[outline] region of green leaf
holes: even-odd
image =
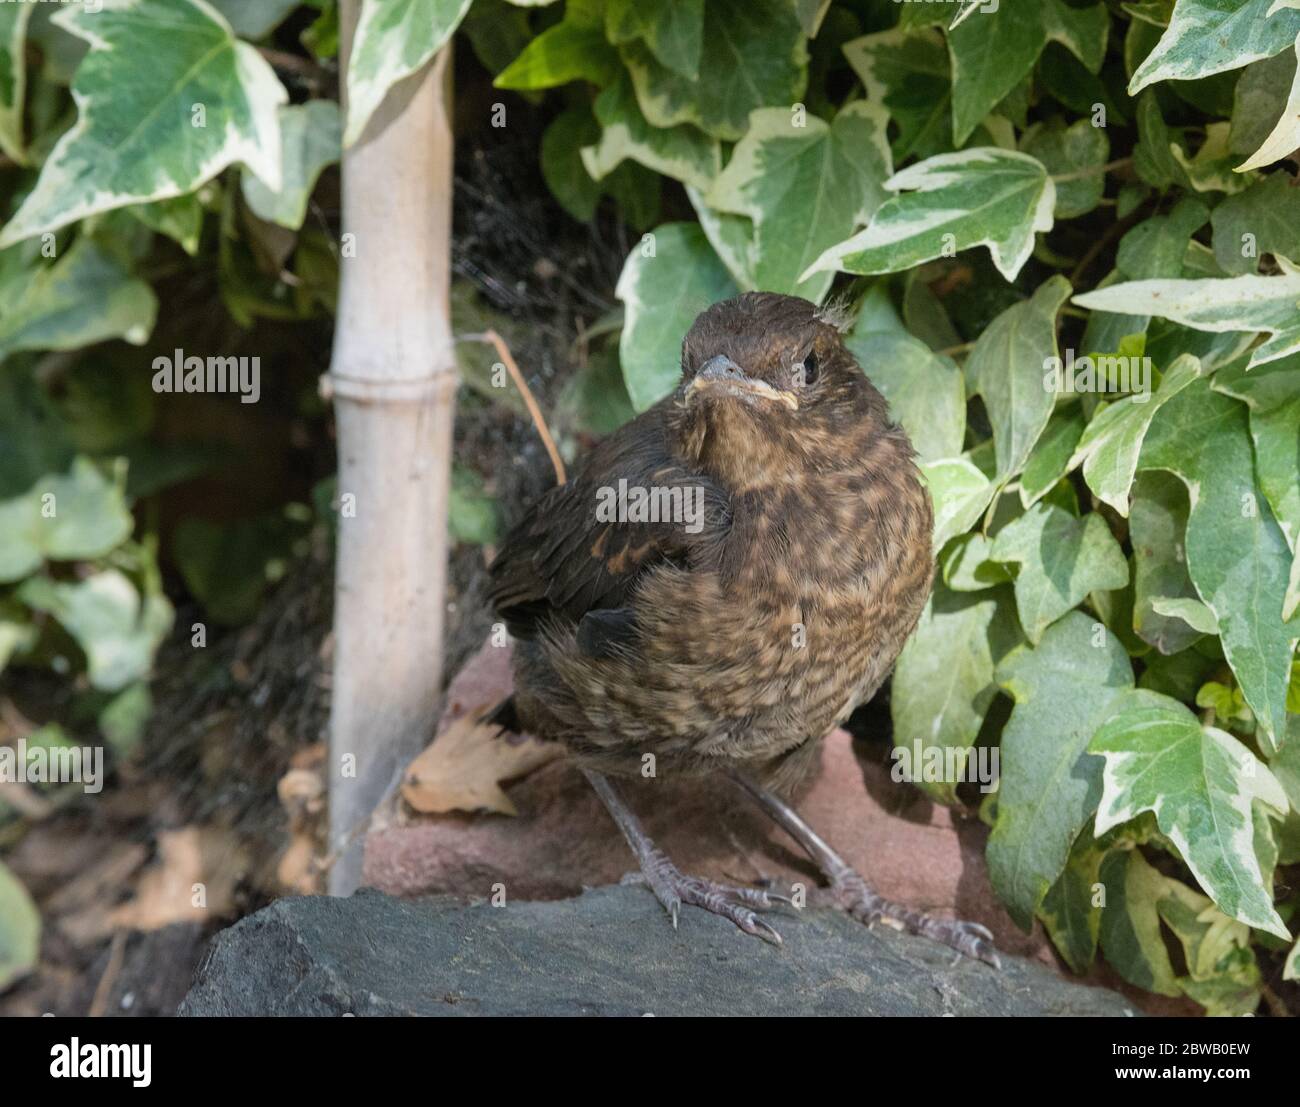
[[[1205,139],[1190,159],[1180,145],[1174,145],[1171,150],[1172,155],[1182,168],[1191,187],[1197,192],[1220,191],[1230,194],[1241,192],[1255,182],[1256,174],[1234,169],[1236,157],[1229,149],[1230,126],[1226,121],[1205,124]]]
[[[601,5],[587,1],[566,3],[564,19],[532,39],[522,52],[493,82],[497,88],[524,90],[546,89],[584,78],[602,86],[610,82],[619,74],[618,55],[606,40]]]
[[[1009,281],[1014,279],[1032,252],[1035,232],[1051,230],[1055,188],[1041,163],[1025,154],[993,147],[980,147],[937,156],[908,167],[885,182],[885,187],[900,194],[880,205],[867,229],[827,250],[810,268],[808,273],[837,269],[860,274],[894,273],[936,258],[954,256],[958,251],[981,245],[987,246],[998,270]]]
[[[731,297],[738,291],[725,267],[713,251],[698,223],[674,223],[662,225],[635,247],[625,263],[615,293],[625,306],[625,322],[620,341],[620,355],[629,396],[638,411],[644,410],[673,391],[681,377],[680,353],[682,340],[699,313],[717,301]]]
[[[1093,840],[1091,834],[1085,833],[1076,841],[1064,870],[1045,896],[1037,913],[1054,945],[1071,969],[1077,973],[1085,973],[1094,960],[1100,933],[1102,909],[1098,901],[1104,890],[1100,880],[1101,866],[1109,852]]]
[[[449,39],[469,9],[470,0],[365,0],[357,26],[347,72],[347,115],[343,141],[345,146],[352,146],[361,136],[367,123],[392,86],[422,68]]]
[[[1080,519],[1053,505],[1040,503],[1006,526],[996,535],[990,555],[993,560],[1020,565],[1014,586],[1020,621],[1030,642],[1038,644],[1047,628],[1091,592],[1121,588],[1129,582],[1128,567],[1121,548],[1101,515],[1092,512]]]
[[[760,109],[751,115],[749,131],[737,145],[731,159],[704,199],[719,211],[748,216],[754,224],[754,277],[758,287],[819,301],[831,285],[832,273],[819,273],[801,280],[809,265],[867,221],[886,197],[882,184],[892,173],[884,112],[862,101],[843,107],[830,125],[814,116],[799,116],[787,108]]]
[[[34,969],[38,961],[41,929],[41,919],[38,909],[23,885],[4,864],[0,861],[0,993]]]
[[[254,48],[237,40],[224,20],[201,0],[103,0],[102,11],[71,7],[55,16],[55,23],[91,43],[72,85],[79,116],[74,126],[61,137],[44,163],[35,187],[0,235],[1,247],[95,214],[132,204],[187,194],[234,162],[242,162],[277,187],[280,179],[277,109],[287,95],[269,65]]]
[[[103,556],[123,542],[131,534],[132,520],[120,488],[105,478],[89,459],[78,456],[67,474],[42,477],[23,495],[0,502],[0,534],[5,535],[0,547],[0,583],[20,580],[38,568],[46,560],[80,560]]]
[[[719,212],[708,206],[700,192],[686,185],[686,191],[707,238],[741,290],[748,291],[758,290],[754,275],[754,228],[749,217]]]
[[[1152,810],[1162,832],[1172,841],[1200,884],[1227,915],[1284,938],[1291,937],[1271,901],[1255,852],[1251,803],[1257,800],[1281,815],[1289,808],[1285,794],[1270,770],[1233,736],[1215,727],[1202,726],[1193,713],[1176,701],[1160,696],[1160,704],[1132,705],[1108,719],[1093,737],[1088,750],[1104,757],[1103,792],[1097,815],[1097,834]]]
[[[498,520],[495,500],[485,492],[483,479],[475,472],[464,465],[453,464],[448,513],[449,528],[454,541],[485,546],[496,541],[498,534]]]
[[[251,172],[242,178],[243,195],[252,210],[262,219],[295,230],[301,227],[313,189],[321,172],[341,157],[341,121],[337,104],[327,100],[311,100],[305,104],[281,108],[279,114],[282,174],[279,188],[271,187]]]
[[[1300,350],[1300,273],[1288,266],[1279,276],[1247,275],[1224,279],[1186,280],[1145,280],[1123,283],[1075,297],[1075,305],[1093,310],[1144,313],[1169,319],[1196,329],[1215,333],[1264,331],[1274,336],[1254,349],[1250,363],[1252,368]]]
[[[934,353],[923,343],[907,334],[856,332],[846,339],[846,345],[888,401],[891,418],[902,425],[921,459],[931,461],[958,456],[961,451],[965,434],[966,406],[963,373],[950,358]]]
[[[915,784],[936,800],[951,805],[957,803],[956,786],[962,778],[935,781],[923,778],[919,770],[927,751],[936,749],[946,758],[948,749],[960,750],[958,767],[963,766],[997,690],[994,681],[995,662],[1018,640],[1013,621],[1004,614],[999,621],[999,598],[989,593],[973,596],[950,592],[940,584],[935,589],[916,629],[901,652],[892,680],[890,705],[896,749],[920,752],[922,758],[913,758]]]
[[[129,207],[124,210],[149,228],[174,240],[192,257],[198,254],[205,211],[198,194],[192,194]]]
[[[1069,471],[1071,458],[1086,425],[1086,420],[1080,405],[1076,404],[1054,412],[1025,465],[1020,478],[1020,496],[1023,507],[1031,507],[1050,491]]]
[[[89,683],[101,691],[115,691],[147,675],[156,649],[169,631],[173,617],[172,606],[160,592],[149,592],[142,598],[129,578],[117,569],[107,569],[73,583],[57,582],[43,576],[31,577],[20,586],[16,596],[23,602],[54,617],[70,633],[87,656]]]
[[[1165,608],[1172,599],[1196,600],[1196,591],[1187,569],[1184,542],[1189,508],[1187,490],[1176,476],[1157,470],[1148,470],[1137,475],[1130,507],[1129,531],[1134,555],[1134,605],[1133,628],[1140,638],[1165,655],[1177,654],[1201,637],[1201,633],[1175,613],[1168,614],[1155,608],[1158,602]]]
[[[1030,73],[1047,40],[1041,9],[1043,4],[1053,4],[1056,0],[1041,0],[1033,5],[1001,3],[996,11],[981,13],[981,18],[965,21],[949,30],[947,38],[952,61],[953,87],[953,144],[959,146],[965,142],[984,118]]]
[[[998,482],[1003,483],[1021,471],[1051,417],[1055,403],[1055,391],[1047,385],[1047,373],[1051,360],[1057,356],[1056,315],[1072,290],[1064,276],[1056,275],[1039,287],[1031,298],[1014,305],[997,316],[978,339],[967,360],[965,370],[974,390],[982,396],[993,431]]]
[[[630,158],[651,169],[699,189],[707,189],[722,168],[719,142],[689,124],[663,129],[651,126],[642,114],[629,79],[624,73],[598,96],[594,104],[595,115],[602,129],[599,142],[581,149],[582,163],[588,175],[595,180],[601,180],[625,159]]]
[[[606,33],[610,42],[620,45],[641,38],[656,59],[667,68],[689,80],[698,79],[704,32],[704,0],[608,0],[605,16]]]
[[[988,841],[987,854],[992,884],[1018,925],[1027,930],[1046,894],[1062,873],[1077,835],[1093,814],[1101,794],[1101,759],[1087,752],[1088,741],[1120,695],[1134,684],[1130,663],[1121,643],[1099,624],[1077,610],[1047,629],[1038,647],[1022,646],[1012,651],[997,668],[998,684],[1016,700],[1001,738],[1002,768],[996,823]]]
[[[1100,942],[1107,961],[1129,983],[1161,995],[1176,996],[1181,992],[1163,937],[1157,904],[1168,892],[1169,880],[1147,862],[1138,849],[1111,852],[1103,862],[1099,873],[1107,898],[1100,925]]]
[[[212,4],[228,21],[237,36],[252,40],[264,38],[281,23],[298,5],[299,0],[209,0]]]
[[[282,573],[284,561],[291,553],[292,531],[285,519],[274,513],[220,524],[193,517],[182,519],[175,529],[173,540],[174,557],[186,585],[214,621],[227,625],[237,625],[251,620],[256,613],[268,582]]]
[[[548,126],[541,138],[540,159],[542,173],[548,187],[562,207],[576,220],[587,223],[593,216],[604,188],[587,171],[580,150],[600,139],[600,128],[586,106],[569,108],[557,116]]]
[[[17,298],[0,311],[0,357],[21,350],[68,350],[119,337],[138,345],[146,341],[153,328],[158,303],[149,285],[130,276],[118,258],[95,239],[83,236],[57,261],[29,276]]]
[[[25,49],[27,26],[34,6],[29,4],[5,4],[0,7],[0,150],[21,165],[26,161],[23,122],[26,75]]]
[[[892,146],[893,160],[898,164],[914,154],[923,158],[949,150],[951,89],[948,58],[942,36],[930,30],[912,31],[897,28],[854,39],[843,46],[844,55],[864,85],[868,102],[883,104],[900,131]]]
[[[1155,392],[1140,391],[1109,404],[1096,413],[1088,425],[1070,462],[1071,470],[1082,463],[1085,480],[1097,496],[1123,517],[1129,514],[1129,494],[1143,441],[1153,418],[1160,407],[1200,376],[1200,363],[1194,358],[1184,354],[1168,369]],[[1097,372],[1103,373],[1108,357],[1097,358]]]
[[[1226,199],[1214,209],[1212,217],[1214,253],[1218,265],[1230,275],[1252,274],[1257,271],[1261,254],[1268,253],[1300,258],[1300,189],[1293,187],[1288,174],[1274,173],[1256,182],[1248,189]]]
[[[1040,161],[1054,178],[1071,177],[1076,179],[1055,180],[1056,196],[1053,214],[1056,219],[1074,218],[1092,211],[1100,202],[1104,194],[1105,176],[1100,170],[1108,160],[1110,145],[1104,129],[1093,126],[1090,120],[1083,119],[1067,127],[1059,120],[1034,125],[1022,136],[1020,150]]]
[[[1188,488],[1191,504],[1185,540],[1188,569],[1200,599],[1209,606],[1218,619],[1224,653],[1260,725],[1266,749],[1275,749],[1285,732],[1285,694],[1297,632],[1281,619],[1292,554],[1266,500],[1257,493],[1245,406],[1211,390],[1209,382],[1201,378],[1166,403],[1152,422],[1139,462],[1140,468],[1166,470],[1178,476]]]
[[[1277,0],[1178,0],[1169,25],[1155,47],[1133,74],[1128,90],[1131,97],[1152,83],[1167,80],[1195,80],[1217,73],[1238,68],[1256,60],[1270,57],[1292,45],[1300,31],[1300,12],[1281,8]]]
[[[996,489],[994,483],[966,456],[924,463],[919,467],[932,499],[934,519],[933,548],[937,552],[952,538],[967,531],[985,512]]]
[[[1273,57],[1250,65],[1241,74],[1234,89],[1234,100],[1231,115],[1230,148],[1236,155],[1250,155],[1259,149],[1279,124],[1297,73],[1297,60],[1294,51],[1285,50]]]
[[[1153,216],[1136,225],[1123,236],[1117,253],[1116,266],[1123,275],[1132,279],[1177,278],[1182,276],[1189,239],[1210,217],[1209,209],[1197,199],[1185,196],[1166,214]]]
[[[662,128],[690,122],[717,138],[735,142],[744,136],[750,112],[765,106],[792,106],[802,95],[806,78],[807,49],[803,32],[789,0],[705,0],[703,40],[709,45],[709,62],[698,80],[687,79],[663,65],[641,40],[629,42],[620,48],[624,63],[631,74],[642,111],[651,124]]]

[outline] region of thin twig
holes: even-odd
[[[105,1016],[112,988],[121,970],[124,960],[124,954],[128,933],[126,929],[118,929],[113,936],[110,948],[108,964],[98,984],[88,1011],[89,1017],[96,1018]]]
[[[551,460],[558,484],[562,485],[568,481],[565,466],[536,401],[506,343],[496,331],[490,329],[482,334],[461,336],[468,339],[476,339],[493,345],[520,393]]]

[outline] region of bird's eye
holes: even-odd
[[[810,352],[800,365],[796,366],[795,377],[796,381],[805,386],[815,383],[819,374],[818,360],[815,353]]]

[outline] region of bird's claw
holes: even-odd
[[[869,925],[880,922],[915,935],[921,935],[948,946],[967,956],[1001,969],[1001,962],[993,943],[991,930],[981,924],[962,920],[939,918],[886,900],[873,891],[859,875],[851,870],[833,877],[832,890],[838,903],[855,918]]]
[[[756,914],[756,910],[764,910],[792,902],[788,898],[760,889],[734,886],[683,874],[662,852],[655,850],[645,863],[642,872],[624,876],[622,883],[643,883],[649,885],[669,916],[674,929],[678,928],[681,904],[687,903],[728,919],[745,932],[777,946],[783,944],[780,934]]]

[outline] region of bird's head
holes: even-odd
[[[784,482],[810,466],[829,467],[858,440],[889,427],[884,400],[869,382],[827,312],[804,299],[772,293],[747,293],[715,304],[700,314],[683,340],[682,379],[674,400],[671,422],[681,451],[734,489]]]

